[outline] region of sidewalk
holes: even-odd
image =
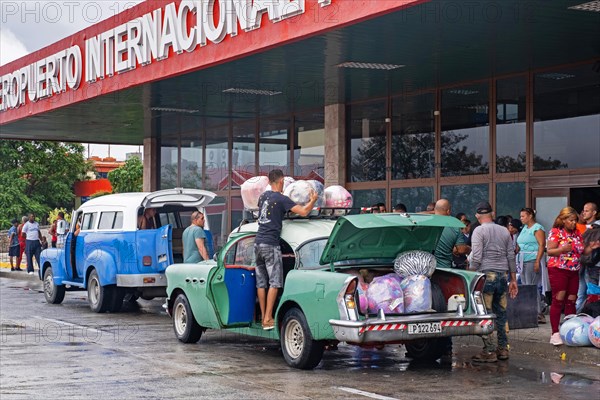
[[[600,349],[593,347],[572,347],[564,345],[560,346],[554,346],[549,343],[551,332],[550,322],[539,325],[538,328],[514,330],[509,332],[509,339],[510,351],[514,353],[534,356],[552,360],[561,360],[569,362],[578,362],[593,365],[600,366]],[[0,277],[21,280],[42,286],[42,282],[39,278],[37,268],[33,275],[29,275],[25,272],[11,272],[9,267],[0,266]],[[458,353],[460,348],[473,348],[473,354],[482,347],[482,340],[476,336],[453,337],[454,351]]]

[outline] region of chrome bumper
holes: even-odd
[[[374,343],[398,342],[429,338],[475,335],[485,335],[494,332],[495,314],[457,316],[457,313],[436,313],[429,315],[417,315],[390,317],[384,319],[372,318],[361,321],[337,320],[333,319],[329,320],[337,340],[350,343]],[[435,333],[419,333],[409,334],[408,324],[426,323],[441,322],[441,332]]]
[[[117,282],[117,286],[122,287],[132,287],[136,288],[155,287],[167,287],[167,281],[165,273],[150,273],[148,274],[117,274],[116,278]]]

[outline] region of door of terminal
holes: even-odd
[[[536,212],[536,221],[542,225],[547,233],[551,229],[555,219],[561,209],[569,205],[569,188],[560,188],[558,189],[536,189],[532,190],[532,201],[533,207]]]

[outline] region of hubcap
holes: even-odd
[[[48,298],[53,296],[54,289],[53,278],[53,274],[50,272],[46,274],[46,277],[44,281],[44,290]]]
[[[178,334],[181,335],[184,333],[187,325],[187,314],[183,303],[178,303],[176,306],[173,321],[174,319],[175,328]]]
[[[91,303],[95,305],[99,302],[98,301],[100,294],[100,286],[98,282],[94,277],[90,282],[90,294],[89,292]]]
[[[287,351],[290,356],[295,359],[301,356],[304,346],[304,332],[298,320],[292,319],[287,323],[285,331],[285,343]]]

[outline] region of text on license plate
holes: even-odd
[[[408,334],[419,334],[438,333],[442,332],[441,322],[432,322],[430,323],[424,323],[408,324]]]

